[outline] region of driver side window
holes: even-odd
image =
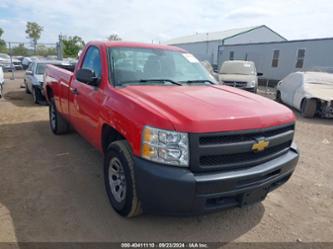
[[[84,60],[81,68],[84,69],[89,69],[95,72],[95,75],[99,78],[101,78],[102,69],[101,66],[101,59],[99,49],[96,47],[93,46],[89,48],[84,58]]]

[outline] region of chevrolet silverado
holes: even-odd
[[[267,194],[287,181],[294,171],[299,155],[293,140],[295,128],[295,118],[293,112],[286,107],[266,98],[233,87],[218,85],[215,80],[194,56],[182,49],[172,46],[127,42],[94,41],[87,44],[80,55],[78,62],[73,70],[64,69],[53,65],[48,65],[44,75],[44,89],[49,105],[50,129],[57,135],[66,133],[73,129],[86,139],[104,155],[104,180],[107,195],[114,210],[122,216],[129,217],[137,215],[142,212],[174,215],[197,214],[210,212],[232,207],[240,207],[264,200]]]

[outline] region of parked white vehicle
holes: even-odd
[[[4,81],[4,75],[2,67],[0,65],[0,98],[2,98],[3,91]]]
[[[302,116],[309,118],[312,118],[315,114],[319,114],[322,117],[326,117],[333,118],[333,74],[324,72],[296,72],[290,74],[278,83],[277,87],[276,98],[277,100],[295,108],[301,112]]]
[[[218,76],[218,81],[222,84],[239,88],[253,92],[257,93],[258,81],[257,75],[261,77],[262,73],[257,73],[256,68],[254,62],[250,61],[236,60],[229,61],[225,61],[220,68]]]
[[[214,70],[211,64],[206,60],[205,61],[201,61],[201,63],[212,76],[217,80],[218,80],[218,75],[215,71],[214,73]]]
[[[6,71],[19,70],[23,69],[21,62],[21,61],[13,57],[11,59],[9,55],[4,53],[0,53],[0,66],[4,67],[3,68],[3,71]]]

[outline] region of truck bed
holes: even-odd
[[[67,84],[68,86],[72,78],[75,67],[76,66],[70,65],[54,65],[48,64],[44,75],[46,75],[55,79],[60,83],[61,82]]]
[[[75,68],[75,64],[67,65],[65,65],[57,64],[53,66],[58,67],[64,69],[68,71],[74,72]]]

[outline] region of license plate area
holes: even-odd
[[[269,187],[265,187],[257,189],[251,191],[245,193],[241,196],[240,205],[241,206],[249,205],[254,203],[259,202],[265,199],[269,190]]]

